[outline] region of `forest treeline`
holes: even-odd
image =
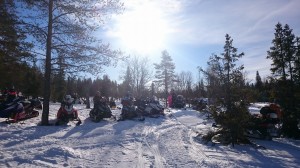
[[[233,47],[233,39],[227,34],[225,38],[224,52],[219,55],[213,54],[207,62],[207,68],[204,69],[200,67],[193,72],[185,72],[175,73],[175,65],[170,54],[166,50],[161,53],[161,62],[150,65],[148,60],[137,56],[127,58],[120,50],[112,50],[109,44],[104,44],[101,40],[93,38],[92,32],[101,26],[92,24],[87,20],[94,17],[102,18],[103,14],[119,13],[122,9],[122,3],[114,1],[104,5],[97,9],[93,8],[93,1],[64,2],[50,0],[34,1],[23,0],[17,1],[4,0],[0,2],[0,74],[1,78],[0,87],[2,89],[13,87],[17,90],[22,92],[25,96],[44,97],[44,104],[42,124],[48,125],[49,101],[61,101],[65,94],[76,94],[80,97],[92,96],[99,90],[104,96],[119,98],[129,91],[136,97],[149,97],[154,95],[165,99],[170,89],[174,89],[177,94],[181,94],[188,99],[207,97],[222,101],[229,111],[236,111],[230,115],[238,116],[244,108],[235,108],[235,102],[239,101],[248,102],[255,102],[259,101],[279,103],[284,111],[284,124],[283,129],[287,136],[299,136],[297,125],[300,118],[300,46],[299,37],[295,36],[289,25],[275,24],[274,40],[270,41],[271,47],[266,53],[266,58],[272,61],[270,77],[262,79],[257,70],[255,81],[249,83],[243,65],[237,66],[239,59],[246,54],[237,52],[237,48]],[[120,73],[121,82],[111,80],[109,75],[94,79],[86,77],[77,77],[86,73],[98,76],[103,73],[103,67],[113,65],[119,61],[124,61],[127,65],[124,72]],[[194,80],[192,73],[198,73],[202,78]],[[239,131],[232,128],[231,131],[235,132]],[[111,10],[105,10],[106,6]],[[233,123],[238,125],[241,123]]]

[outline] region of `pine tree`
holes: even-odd
[[[129,64],[126,69],[125,76],[123,78],[123,82],[121,86],[122,86],[121,93],[119,94],[124,95],[128,92],[132,92],[133,90],[133,81],[134,83],[131,70],[129,66]]]
[[[159,86],[163,86],[165,94],[165,98],[167,99],[167,94],[172,84],[175,79],[175,64],[174,64],[172,59],[168,52],[165,50],[163,51],[162,52],[161,61],[159,64],[155,63],[154,65],[156,70],[155,78],[157,79],[156,81]]]
[[[222,127],[223,138],[228,139],[230,143],[234,146],[237,142],[246,138],[244,134],[247,125],[248,117],[248,111],[245,103],[245,98],[242,93],[244,88],[245,82],[242,71],[244,67],[243,65],[237,66],[237,61],[245,54],[243,53],[237,54],[237,48],[233,47],[233,41],[230,36],[226,33],[226,39],[224,47],[224,51],[220,56],[216,55],[212,55],[208,63],[208,71],[203,71],[206,75],[209,81],[208,83],[208,87],[212,87],[218,90],[224,90],[224,92],[219,93],[215,93],[216,98],[220,99],[221,106],[225,107],[226,111],[219,111],[217,107],[218,105],[212,107],[214,114],[215,119]]]
[[[296,48],[295,55],[295,66],[294,70],[295,78],[295,82],[299,87],[300,83],[300,39],[298,36],[295,41],[295,47],[296,45],[295,50]]]
[[[226,39],[224,47],[224,53],[222,53],[221,62],[223,62],[223,72],[221,78],[224,82],[225,90],[225,102],[226,112],[224,126],[228,128],[231,135],[231,142],[233,146],[237,142],[238,138],[243,137],[244,131],[245,113],[247,111],[245,105],[241,103],[238,107],[235,103],[241,100],[240,90],[241,92],[239,83],[242,79],[242,70],[244,69],[243,65],[237,67],[235,62],[245,54],[243,53],[237,54],[237,48],[233,47],[232,42],[233,44],[233,39],[226,33]]]
[[[223,79],[225,87],[226,96],[225,98],[227,102],[226,101],[226,106],[230,112],[231,108],[231,107],[235,100],[232,94],[232,85],[231,81],[237,77],[241,71],[244,68],[243,65],[239,67],[236,68],[236,61],[244,55],[244,53],[237,54],[237,48],[233,47],[232,44],[233,40],[231,38],[228,34],[225,35],[226,39],[224,47],[224,53],[222,53],[223,58],[220,59],[224,62],[224,71],[222,76],[224,77]]]
[[[257,70],[256,75],[255,90],[253,90],[257,93],[258,97],[257,100],[260,101],[266,101],[266,95],[265,97],[266,91],[264,89],[262,80],[260,76],[258,71]]]
[[[20,25],[22,21],[16,14],[15,4],[14,1],[6,0],[2,0],[0,3],[0,74],[2,81],[0,84],[0,88],[9,86],[13,85],[18,88],[22,86],[24,76],[26,72],[24,68],[29,71],[31,71],[29,67],[29,63],[34,63],[32,62],[33,56],[28,51],[32,48],[32,44],[25,41],[26,37],[25,32],[21,29]]]
[[[295,46],[295,36],[292,32],[292,29],[290,29],[289,25],[286,24],[284,27],[283,31],[284,39],[283,44],[284,56],[284,60],[286,63],[288,71],[287,69],[287,71],[289,78],[291,82],[290,84],[293,85],[294,77],[294,64],[293,64],[295,60],[295,51],[296,53]]]
[[[256,81],[255,86],[257,90],[261,91],[263,86],[263,84],[260,76],[258,70],[256,73]]]
[[[297,121],[300,117],[297,100],[295,86],[296,75],[295,72],[296,64],[297,56],[296,58],[297,53],[295,43],[295,37],[290,28],[287,24],[282,29],[282,24],[278,23],[275,29],[275,37],[272,41],[273,45],[268,52],[268,56],[266,57],[273,61],[271,70],[273,75],[280,76],[276,80],[277,86],[275,94],[276,98],[278,98],[278,102],[283,109],[284,114],[283,125],[282,129],[284,134],[289,137],[300,137],[300,132],[297,126]]]

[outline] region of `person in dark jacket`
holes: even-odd
[[[174,106],[176,102],[177,96],[174,90],[175,89],[171,89],[171,96],[172,100],[171,103],[172,101],[171,107],[175,107]]]
[[[94,104],[94,108],[96,109],[100,106],[106,103],[106,99],[103,97],[102,97],[100,92],[98,91],[97,90],[96,94],[93,99]]]

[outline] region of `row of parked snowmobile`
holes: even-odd
[[[158,101],[149,99],[138,99],[134,101],[133,102],[133,98],[127,97],[126,97],[121,100],[122,107],[120,116],[114,116],[111,111],[110,107],[105,103],[99,105],[99,106],[95,107],[90,111],[89,115],[92,121],[97,122],[98,122],[105,118],[113,118],[116,120],[120,121],[128,119],[136,119],[141,121],[145,120],[145,117],[158,117],[164,115],[164,109],[163,107]]]
[[[111,108],[115,108],[116,106],[115,102],[110,102],[108,105],[106,102],[102,103],[95,107],[90,111],[89,115],[92,121],[97,122],[101,121],[105,118],[112,118],[116,120],[120,121],[128,119],[136,119],[142,121],[147,117],[158,117],[164,114],[164,109],[162,105],[156,100],[150,99],[140,99],[133,101],[133,98],[129,97],[122,98],[121,104],[123,105],[120,116],[114,116],[111,111]],[[20,97],[17,97],[14,92],[13,95],[8,95],[7,99],[0,104],[0,118],[6,118],[6,123],[14,123],[31,118],[39,116],[39,112],[37,110],[42,110],[42,104],[39,99],[35,99],[25,100]],[[67,123],[70,121],[77,121],[76,125],[80,125],[81,121],[78,115],[78,111],[73,105],[73,99],[70,95],[66,95],[62,103],[60,108],[57,113],[57,119],[54,125],[62,125]]]
[[[90,119],[95,122],[99,122],[105,118],[112,118],[115,120],[120,121],[128,119],[134,119],[142,121],[147,117],[158,117],[164,115],[164,108],[157,100],[151,99],[138,99],[134,101],[132,97],[126,97],[121,100],[122,107],[120,116],[113,116],[111,109],[116,107],[115,102],[108,104],[105,102],[100,104],[92,109],[89,114]],[[282,122],[282,112],[279,106],[275,104],[262,103],[250,104],[249,110],[252,116],[246,133],[250,137],[262,139],[273,139],[271,138],[280,136],[280,130]],[[7,118],[6,123],[13,123],[39,116],[39,112],[36,110],[42,109],[42,103],[38,98],[26,100],[16,96],[14,92],[13,92],[8,95],[6,100],[0,103],[0,118]],[[70,95],[67,95],[60,108],[57,113],[57,120],[55,125],[60,125],[68,123],[70,121],[77,121],[76,125],[80,125],[81,121],[78,115],[77,109],[73,107],[73,100]]]

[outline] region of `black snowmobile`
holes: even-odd
[[[132,119],[137,118],[137,120],[142,121],[146,120],[145,119],[140,112],[141,111],[136,110],[136,106],[135,108],[134,103],[132,99],[133,98],[126,97],[121,100],[122,108],[120,118],[117,120],[121,121],[119,120]]]
[[[153,99],[140,99],[135,101],[135,105],[137,106],[136,110],[141,114],[144,116],[153,117],[158,117],[162,115],[164,115],[164,109],[162,105],[157,101]]]
[[[194,110],[201,111],[205,109],[206,107],[207,109],[207,104],[208,104],[206,100],[201,98],[199,99],[197,99],[193,100],[192,105],[193,103],[193,107],[192,107]]]
[[[262,107],[260,110],[260,115],[259,116],[255,115],[252,116],[251,121],[247,130],[247,136],[255,138],[270,140],[274,137],[279,137],[280,135],[281,125],[280,112],[277,110],[280,110],[278,105],[272,104],[271,105]]]
[[[90,111],[89,115],[92,121],[97,122],[98,122],[103,119],[106,118],[114,118],[115,120],[115,117],[113,116],[109,106],[104,102],[98,105],[98,106],[94,108]]]
[[[25,120],[31,118],[39,116],[39,112],[35,109],[42,109],[42,104],[38,99],[22,100],[18,97],[8,102],[4,102],[0,104],[0,118],[7,118],[6,122],[9,123],[15,123],[19,121]]]
[[[177,95],[175,99],[173,97],[172,104],[172,108],[184,108],[186,105],[184,98],[182,95]]]

